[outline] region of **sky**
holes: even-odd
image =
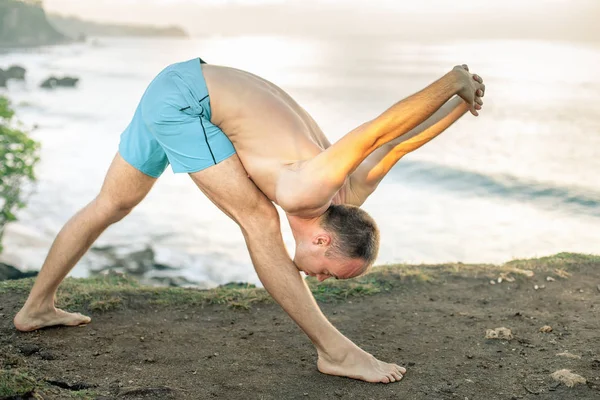
[[[219,34],[223,35],[280,33],[310,35],[346,34],[399,35],[417,35],[425,38],[446,37],[502,37],[600,40],[600,28],[595,17],[600,16],[600,0],[416,0],[412,1],[398,0],[43,0],[46,11],[98,21],[124,23],[140,23],[158,25],[180,25],[192,35]]]

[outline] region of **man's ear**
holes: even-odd
[[[312,242],[314,245],[321,246],[329,246],[331,242],[331,237],[329,234],[325,233],[321,233],[314,237]]]

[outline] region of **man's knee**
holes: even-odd
[[[268,201],[259,201],[252,205],[249,209],[245,210],[247,212],[240,213],[235,219],[239,226],[246,232],[267,231],[273,230],[278,231],[280,230],[280,222],[279,215],[273,203],[267,200]]]
[[[139,203],[128,201],[116,201],[100,194],[94,201],[96,208],[101,215],[105,218],[111,223],[114,223],[122,219],[130,213],[135,207]]]

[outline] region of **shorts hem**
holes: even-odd
[[[198,168],[199,167],[193,168],[181,168],[183,169],[177,168],[173,168],[173,173],[187,173],[189,174],[199,172],[214,166],[222,162],[236,154],[236,153],[235,149],[234,151],[221,158],[217,159],[219,160],[215,160],[216,162],[206,166]]]
[[[143,169],[143,165],[139,165],[130,161],[121,151],[119,151],[119,155],[130,165],[137,170],[143,173],[144,174],[149,176],[153,178],[159,178],[162,174],[162,172],[155,174],[157,173],[152,173],[144,168]]]

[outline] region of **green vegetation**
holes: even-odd
[[[6,370],[0,369],[0,398],[6,398],[10,396],[20,396],[24,398],[29,398],[36,388],[37,386],[36,382],[25,372],[18,370]]]
[[[62,390],[52,386],[43,380],[35,378],[33,374],[29,371],[21,368],[22,369],[0,369],[0,399],[42,399],[47,398],[43,395],[47,393],[59,392],[58,396],[52,398],[71,399],[80,399],[91,400],[99,397],[93,390],[83,390],[79,391],[69,390]]]
[[[16,220],[15,212],[17,208],[21,208],[25,206],[23,199],[23,189],[26,184],[35,180],[34,170],[33,169],[39,158],[38,154],[39,144],[28,137],[27,133],[14,126],[13,119],[14,113],[7,98],[0,96],[0,253],[2,249],[2,238],[6,224]]]
[[[490,265],[472,265],[459,263],[435,265],[394,265],[378,267],[365,276],[350,280],[329,280],[319,283],[313,278],[307,278],[308,284],[317,301],[329,302],[370,295],[400,287],[408,281],[425,284],[450,279],[494,279],[501,277],[518,280],[525,280],[532,273],[545,273],[555,275],[560,278],[568,276],[569,271],[576,271],[582,264],[592,264],[600,266],[600,256],[565,253],[561,253],[554,256],[528,260],[515,260],[500,266]],[[140,286],[133,278],[121,274],[111,273],[106,275],[83,279],[67,278],[61,286],[58,293],[58,306],[67,309],[94,311],[108,311],[124,307],[134,308],[140,305],[150,305],[163,306],[220,304],[237,309],[248,309],[255,303],[273,302],[266,290],[249,285],[232,284],[208,290]],[[26,295],[33,285],[33,278],[0,282],[0,294],[11,292]]]
[[[40,0],[0,0],[0,46],[35,46],[62,43],[69,39],[56,30],[48,21]]]

